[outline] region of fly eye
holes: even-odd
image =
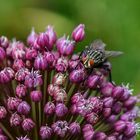
[[[89,61],[90,66],[93,66],[94,65],[94,61],[95,60],[91,59]]]

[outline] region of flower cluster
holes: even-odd
[[[5,36],[0,37],[0,88],[1,92],[0,101],[0,140],[38,140],[53,139],[78,140],[82,139],[89,140],[134,140],[139,127],[135,120],[137,118],[136,97],[131,95],[132,91],[128,86],[112,84],[109,80],[109,71],[105,67],[111,68],[111,64],[108,62],[104,62],[103,66],[98,68],[94,68],[92,72],[89,72],[82,62],[79,54],[74,54],[74,50],[78,43],[82,41],[85,36],[84,25],[81,24],[72,31],[71,38],[65,36],[58,38],[52,26],[48,26],[45,32],[38,34],[33,30],[27,39],[27,47],[23,42],[14,40],[10,41]]]

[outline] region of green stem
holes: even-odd
[[[44,78],[44,87],[43,91],[44,89],[43,94],[43,102],[42,106],[43,108],[46,102],[46,96],[47,82],[47,75],[48,77],[47,71],[45,71]],[[43,122],[44,124],[45,118],[45,114],[43,112],[43,120],[42,118]]]
[[[39,128],[41,125],[41,103],[39,101],[38,105],[39,113]]]
[[[14,138],[5,127],[1,122],[0,124],[0,128],[6,133],[4,134],[8,134],[6,135],[11,139],[9,140],[14,140]]]
[[[76,86],[76,84],[73,84],[70,89],[68,93],[66,94],[68,95],[67,104],[68,104],[70,97],[71,97]]]
[[[32,116],[35,123],[37,124],[36,115],[36,109],[35,104],[32,100]],[[34,131],[35,129],[35,140],[38,140],[38,132],[37,127],[36,125]]]

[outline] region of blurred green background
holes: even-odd
[[[85,41],[81,43],[77,46],[76,50],[82,50],[86,44],[89,44],[93,40],[97,38],[101,38],[107,45],[107,50],[120,50],[124,52],[124,55],[120,57],[112,59],[113,69],[113,78],[116,83],[125,83],[130,82],[131,87],[135,89],[134,93],[138,93],[140,90],[139,84],[140,80],[140,17],[139,19],[140,11],[140,0],[119,0],[115,1],[111,0],[22,0],[0,0],[0,35],[7,35],[10,39],[14,37],[21,40],[21,39],[25,41],[27,35],[29,34],[31,27],[35,27],[36,31],[43,31],[48,24],[54,25],[59,37],[65,33],[70,34],[74,27],[80,23],[84,23],[86,26],[86,37]]]

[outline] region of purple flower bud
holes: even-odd
[[[37,44],[43,49],[45,49],[45,47],[49,46],[49,38],[47,34],[45,33],[40,33],[37,39]]]
[[[111,124],[115,122],[116,122],[117,118],[117,116],[116,115],[112,115],[107,118],[107,122]]]
[[[122,104],[124,104],[124,108],[125,107],[128,109],[132,109],[136,103],[137,99],[135,96],[131,96]]]
[[[104,107],[111,108],[113,104],[114,101],[112,97],[107,97],[103,99],[103,101]]]
[[[19,59],[15,59],[13,64],[13,68],[16,72],[17,71],[23,68],[24,66],[25,68],[25,62],[24,64],[23,60]]]
[[[41,91],[32,91],[30,94],[31,100],[34,102],[40,102],[42,99],[42,95]]]
[[[25,118],[22,123],[22,127],[24,131],[30,131],[35,127],[35,123],[31,120],[33,119],[28,118]]]
[[[72,104],[74,105],[71,105],[70,110],[71,114],[75,114],[78,113],[77,107],[76,104]]]
[[[73,41],[68,40],[68,38],[66,39],[65,37],[61,37],[63,38],[58,39],[56,43],[57,48],[60,54],[65,56],[70,55],[73,53],[74,49],[75,42]]]
[[[58,121],[52,124],[52,128],[55,134],[63,138],[66,134],[68,132],[69,126],[68,128],[68,123],[65,121]]]
[[[97,88],[97,86],[99,82],[100,77],[97,75],[93,75],[89,76],[87,80],[87,84],[88,88],[92,88],[93,89]]]
[[[126,127],[126,122],[120,120],[118,121],[114,124],[114,127],[115,131],[119,132],[120,133],[124,131]]]
[[[52,132],[53,132],[51,128],[46,125],[47,126],[41,126],[39,133],[41,137],[41,139],[44,139],[42,140],[47,139],[48,139],[52,136]]]
[[[11,67],[6,67],[1,71],[0,72],[0,83],[5,83],[9,82],[13,79],[15,74],[13,70],[14,69],[9,68]]]
[[[25,85],[21,84],[19,84],[20,85],[17,85],[16,90],[16,94],[19,98],[23,98],[22,97],[26,96],[27,89]]]
[[[47,46],[48,50],[52,50],[53,46],[55,43],[57,39],[56,32],[55,34],[54,30],[52,26],[48,26],[47,29],[46,33],[48,36],[49,40],[48,44],[50,45]]]
[[[0,74],[0,83],[4,83],[2,84],[7,83],[11,80],[10,79],[8,75],[5,75],[7,74],[3,71],[1,71]]]
[[[20,69],[17,71],[15,75],[15,79],[20,82],[25,80],[26,75],[30,74],[29,73],[29,70],[27,68],[24,68]]]
[[[93,106],[93,110],[92,108],[93,112],[98,113],[100,113],[102,111],[103,107],[103,101],[98,97],[90,97],[89,100]]]
[[[70,81],[74,83],[78,83],[82,82],[85,78],[85,74],[84,70],[78,69],[80,70],[75,70],[70,73]]]
[[[9,43],[9,41],[7,37],[3,36],[1,36],[0,39],[0,46],[5,49],[8,47]]]
[[[7,111],[5,107],[4,106],[0,106],[0,119],[4,119],[6,117],[7,113]]]
[[[19,126],[21,124],[22,120],[21,116],[16,113],[15,113],[11,115],[10,120],[10,125],[13,126]]]
[[[84,32],[85,25],[84,24],[80,24],[73,30],[72,35],[73,40],[76,40],[74,41],[79,42],[83,40],[85,36],[85,30]]]
[[[66,76],[65,75],[61,73],[57,73],[53,78],[52,82],[54,85],[63,86],[66,80]]]
[[[82,129],[83,133],[84,140],[93,140],[94,131],[92,125],[88,124],[87,124],[85,125],[84,125]]]
[[[29,88],[36,87],[40,85],[42,85],[43,81],[42,82],[41,74],[40,76],[38,71],[33,71],[33,70],[27,75],[26,75],[24,84]]]
[[[48,89],[47,89],[50,96],[53,96],[55,92],[56,94],[60,89],[60,87],[56,85],[50,84],[49,86],[48,84]]]
[[[109,97],[107,96],[111,96],[114,86],[113,87],[112,83],[109,83],[109,82],[105,84],[101,89],[101,91],[103,95]]]
[[[80,101],[84,100],[84,98],[81,93],[76,93],[72,96],[71,100],[72,104],[75,104],[79,102]]]
[[[120,113],[122,108],[122,104],[120,102],[116,102],[113,106],[112,110],[114,114],[119,114]]]
[[[129,138],[130,136],[130,138],[134,136],[136,133],[136,127],[134,123],[132,122],[127,122],[126,125],[126,129],[124,131],[124,135]]]
[[[84,65],[80,62],[80,61],[81,60],[74,58],[78,56],[79,57],[78,55],[75,56],[74,54],[71,59],[69,61],[69,70],[72,71],[76,69],[84,69]],[[75,61],[75,59],[76,59],[76,60]]]
[[[16,110],[18,106],[22,101],[21,99],[13,97],[9,97],[7,101],[7,107],[8,109],[14,111],[12,110]]]
[[[45,70],[47,66],[46,60],[44,56],[41,54],[37,54],[39,55],[35,58],[34,65],[35,69],[40,70]]]
[[[27,136],[23,137],[22,136],[18,138],[16,139],[18,140],[30,140]]]
[[[66,115],[67,111],[68,113],[68,108],[62,103],[58,103],[56,106],[55,110],[56,116],[60,117],[64,117],[62,116]]]
[[[36,50],[32,48],[33,49],[29,48],[27,49],[26,50],[26,59],[31,60],[35,59],[37,56],[37,51]]]
[[[6,55],[5,50],[4,49],[0,47],[0,61],[3,61],[5,59]]]
[[[60,102],[65,102],[67,99],[67,95],[64,89],[60,89],[55,92],[53,97],[55,101]]]
[[[72,135],[76,135],[80,133],[81,131],[80,124],[76,122],[72,122],[69,126],[69,131]]]
[[[54,68],[56,61],[55,55],[51,52],[45,52],[44,55],[45,60],[47,64],[47,68],[51,69]]]
[[[29,46],[33,46],[36,39],[37,39],[38,36],[35,32],[33,27],[31,31],[31,32],[28,37],[27,39],[27,43]]]
[[[60,57],[57,61],[56,65],[55,66],[55,67],[58,72],[62,72],[63,73],[64,71],[65,73],[68,67],[68,59],[64,57]]]
[[[122,85],[122,86],[124,90],[124,91],[120,98],[121,101],[124,101],[128,99],[132,93],[133,90],[131,89],[129,89],[129,84],[125,85],[127,86]]]
[[[5,135],[1,134],[0,135],[0,140],[8,140],[8,139]]]
[[[44,113],[47,115],[52,115],[55,111],[55,107],[54,103],[50,102],[47,102],[45,105],[44,109]]]
[[[31,107],[30,106],[26,101],[22,101],[18,106],[17,109],[18,113],[22,114],[23,115],[28,115],[30,112]]]
[[[103,108],[103,116],[106,118],[110,116],[111,114],[111,108]]]
[[[124,92],[124,91],[123,87],[119,86],[115,86],[117,87],[114,87],[112,94],[113,97],[117,99],[119,99],[122,95]]]
[[[118,139],[114,136],[109,136],[105,139],[108,140],[116,140]]]
[[[93,113],[90,113],[85,116],[88,123],[89,122],[91,124],[96,124],[99,119],[99,117],[96,113],[92,112]]]
[[[80,115],[85,116],[93,111],[94,105],[93,103],[88,100],[83,100],[85,101],[81,101],[76,104],[77,106],[77,110]]]
[[[93,137],[93,139],[98,140],[106,140],[106,136],[107,137],[105,133],[103,132],[96,132]]]
[[[138,116],[138,110],[135,108],[125,113],[120,116],[120,119],[126,121],[131,121],[135,120]]]

